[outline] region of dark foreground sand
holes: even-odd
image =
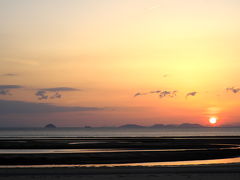
[[[225,179],[234,180],[240,180],[240,165],[236,165],[234,166],[208,166],[186,167],[119,167],[109,168],[105,167],[99,168],[26,168],[0,169],[0,179],[13,180],[45,179],[44,180],[50,179],[53,180],[57,179],[60,180],[73,180],[77,179],[96,180],[119,180],[117,179],[126,180],[131,180],[129,179],[138,180],[154,180],[158,179],[169,180],[183,180],[187,179],[204,180],[227,180]]]

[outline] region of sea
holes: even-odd
[[[231,127],[227,128],[214,127],[208,128],[107,128],[102,128],[0,128],[0,138],[23,138],[27,137],[31,138],[35,138],[62,137],[70,138],[71,137],[81,137],[85,138],[98,137],[183,137],[202,136],[200,137],[209,136],[240,136],[240,128],[235,128]]]

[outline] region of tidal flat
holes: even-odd
[[[54,165],[59,164],[72,165],[76,164],[80,165],[95,164],[107,164],[130,163],[162,162],[198,160],[218,159],[239,157],[240,153],[240,137],[228,137],[221,136],[217,137],[146,137],[136,137],[106,138],[102,137],[94,138],[50,138],[0,138],[0,165]]]

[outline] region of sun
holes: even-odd
[[[210,117],[209,119],[209,123],[213,125],[216,124],[218,119],[215,117]]]

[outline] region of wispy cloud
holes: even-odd
[[[58,92],[57,92],[49,98],[52,98],[50,99],[60,98],[63,96]]]
[[[148,92],[144,93],[141,93],[139,92],[134,95],[134,97],[145,95],[154,94],[158,94],[160,98],[167,97],[175,97],[177,93],[177,91],[176,90],[172,91],[162,90],[157,90]]]
[[[58,99],[62,97],[62,94],[59,92],[65,92],[76,91],[80,91],[80,89],[73,88],[69,87],[55,87],[53,88],[43,88],[38,90],[35,94],[38,98],[40,100],[46,100],[50,98],[51,99]],[[49,94],[50,92],[50,96]]]
[[[195,96],[199,93],[195,91],[187,93],[185,97],[188,98],[190,96]]]
[[[1,90],[0,88],[0,95],[10,95],[12,94],[8,91],[10,90],[4,89]]]
[[[134,93],[134,97],[146,95],[151,94],[157,94],[161,92],[160,90],[157,90],[153,91],[141,93],[139,92],[135,94]]]
[[[11,77],[18,76],[18,74],[12,73],[4,73],[6,74],[2,74],[2,76],[6,76]]]
[[[167,97],[175,97],[177,93],[177,91],[176,90],[172,91],[168,91],[164,90],[165,91],[160,92],[159,96],[160,98]]]
[[[135,94],[134,93],[134,97],[146,95],[149,93],[141,93],[139,92]]]
[[[240,92],[240,88],[236,88],[232,87],[230,88],[226,88],[226,91],[230,92],[229,91],[235,94],[239,92]]]
[[[71,106],[59,106],[51,104],[45,103],[39,103],[20,101],[14,101],[4,100],[0,100],[0,115],[7,114],[23,114],[42,113],[62,112],[66,112],[85,111],[100,111],[105,110],[104,108],[92,107]]]
[[[155,90],[157,91],[151,91],[148,93],[153,94],[157,94],[162,92],[159,90]]]
[[[35,94],[38,98],[40,100],[48,99],[48,95],[45,94],[48,92],[41,90],[37,91]]]
[[[22,88],[22,86],[16,85],[0,85],[0,89],[13,89]]]
[[[39,66],[39,62],[36,60],[29,59],[23,58],[5,58],[1,59],[1,60],[6,63],[12,64],[16,65],[15,64],[23,66]]]
[[[40,89],[40,90],[52,92],[67,91],[80,91],[80,89],[73,88],[69,87],[56,87],[52,88],[48,88]]]
[[[0,95],[12,95],[10,91],[12,89],[17,89],[22,88],[22,86],[16,85],[0,85]]]

